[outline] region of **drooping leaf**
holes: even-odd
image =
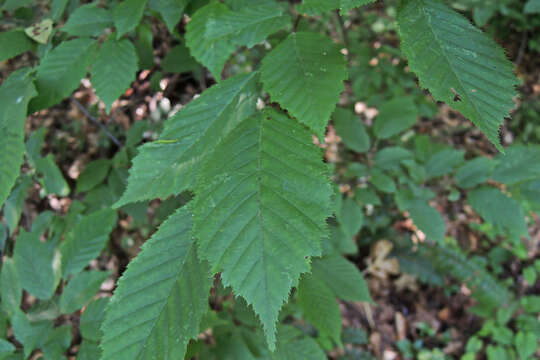
[[[339,254],[334,254],[320,258],[313,259],[312,266],[312,276],[325,283],[332,291],[335,297],[339,298],[346,301],[357,301],[372,302],[367,284],[358,268]]]
[[[484,186],[480,188],[472,190],[468,195],[468,200],[473,209],[487,222],[496,227],[501,228],[519,235],[524,235],[528,233],[523,210],[517,201],[507,196],[496,188]]]
[[[70,16],[68,20],[61,30],[73,36],[99,36],[107,27],[111,27],[113,24],[113,17],[111,12],[103,8],[98,7],[96,3],[92,3],[83,5],[76,9]]]
[[[90,214],[83,217],[67,235],[60,249],[62,256],[62,274],[64,278],[79,273],[93,259],[97,257],[104,247],[110,233],[116,224],[116,212],[110,209],[103,209]]]
[[[384,103],[380,106],[378,115],[375,120],[373,128],[374,134],[380,139],[386,139],[398,134],[403,131],[411,127],[415,123],[418,116],[418,110],[412,98],[407,96],[397,98]]]
[[[86,74],[89,66],[93,59],[96,43],[94,40],[87,38],[80,38],[63,42],[57,47],[46,54],[41,63],[37,69],[36,82],[36,87],[39,95],[30,102],[30,112],[38,111],[56,104],[69,95],[78,87],[80,81]]]
[[[161,359],[183,359],[188,341],[198,335],[200,319],[208,309],[207,300],[212,283],[207,264],[198,260],[196,247],[190,235],[191,225],[191,214],[183,207],[166,220],[155,234],[143,246],[141,252],[130,264],[120,280],[107,309],[105,321],[102,327],[104,334],[102,345],[103,352],[102,359],[128,360]]]
[[[40,241],[40,233],[36,232],[27,232],[22,229],[16,239],[13,258],[14,260],[21,286],[30,293],[39,299],[46,300],[51,298],[53,294],[60,277],[60,259],[59,255],[55,250],[51,242],[44,243]]]
[[[110,274],[108,271],[85,271],[79,273],[72,278],[64,288],[59,302],[60,310],[65,314],[70,314],[80,309],[88,303],[99,290],[102,283]]]
[[[468,19],[452,10],[441,2],[432,0],[407,0],[399,10],[398,17],[398,28],[402,41],[402,49],[408,59],[410,68],[418,75],[422,87],[428,88],[436,100],[445,102],[468,118],[485,133],[488,139],[502,152],[502,148],[499,142],[499,128],[504,118],[514,106],[513,99],[517,80],[513,73],[513,66],[506,58],[504,52],[494,41],[472,25]]]
[[[343,81],[347,78],[344,57],[339,51],[339,46],[333,43],[329,38],[315,33],[300,32],[290,34],[288,38],[281,43],[262,59],[261,78],[264,88],[271,96],[272,100],[277,102],[301,122],[305,124],[321,137],[334,110],[340,94],[344,87]]]
[[[0,56],[0,63],[6,60],[21,54],[27,51],[34,49],[34,44],[27,36],[24,31],[18,30],[13,30],[9,31],[4,31],[0,33],[0,49],[2,49]]]
[[[143,15],[146,4],[148,0],[126,0],[119,3],[115,8],[113,13],[114,23],[116,27],[117,31],[117,37],[118,39],[128,32],[135,29],[141,20]]]
[[[290,21],[289,16],[285,15],[284,8],[280,6],[273,0],[253,0],[249,5],[235,11],[230,10],[226,5],[218,2],[211,3],[198,10],[193,16],[186,30],[186,43],[194,57],[208,68],[216,80],[220,80],[223,66],[237,46],[245,46],[249,48],[266,39],[266,37],[287,25]]]
[[[325,283],[311,274],[304,274],[302,277],[298,286],[298,305],[302,311],[305,319],[315,326],[321,335],[326,336],[333,340],[337,344],[341,344],[341,315],[339,305],[333,292]]]
[[[346,147],[360,153],[367,152],[370,147],[370,140],[365,128],[364,123],[350,110],[339,107],[337,107],[333,115],[333,122],[338,134],[341,138]]]
[[[24,149],[24,130],[28,103],[32,97],[36,95],[35,89],[32,83],[32,79],[27,75],[27,69],[22,69],[10,75],[3,83],[0,87],[0,136],[2,140],[0,143],[0,206],[3,205],[16,181],[23,161]]]
[[[138,62],[136,50],[131,41],[124,39],[119,41],[110,37],[100,48],[95,62],[92,68],[92,77],[91,79],[97,94],[105,104],[107,112],[109,113],[112,103],[116,100],[123,94],[135,79],[138,68]]]
[[[168,119],[159,140],[140,147],[138,155],[134,158],[126,191],[115,206],[119,207],[131,202],[157,198],[165,198],[170,195],[177,194],[193,187],[195,178],[202,161],[221,139],[237,124],[254,113],[257,93],[256,72],[245,75],[238,75],[213,86],[175,115]]]
[[[321,251],[320,239],[326,233],[325,220],[330,212],[330,199],[332,192],[326,173],[326,166],[322,163],[319,149],[313,144],[309,132],[302,126],[286,116],[272,109],[245,120],[217,147],[212,157],[203,165],[195,191],[197,195],[193,203],[194,221],[194,233],[200,246],[202,257],[209,260],[215,271],[222,271],[222,280],[225,285],[232,287],[236,294],[244,297],[258,315],[264,327],[268,344],[272,349],[275,345],[275,329],[278,313],[292,286],[296,284],[301,273],[309,271],[309,257],[318,255]]]
[[[156,11],[160,14],[168,28],[171,33],[173,32],[175,27],[180,20],[184,12],[185,7],[189,4],[191,0],[149,0],[148,4],[150,9]]]

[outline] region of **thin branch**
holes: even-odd
[[[123,146],[122,145],[118,139],[107,129],[107,127],[100,122],[93,116],[89,113],[87,109],[76,99],[72,96],[71,95],[71,100],[86,117],[92,122],[105,132],[105,133],[109,138],[117,147],[121,148]]]
[[[525,51],[527,43],[528,38],[528,34],[527,31],[523,32],[523,33],[521,41],[520,46],[516,60],[515,59],[514,63],[516,67],[519,66],[523,58]]]

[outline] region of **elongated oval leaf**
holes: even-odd
[[[108,27],[113,26],[113,17],[111,12],[103,8],[97,7],[97,3],[92,3],[90,4],[82,5],[71,14],[66,24],[60,29],[63,31],[74,36],[98,36]]]
[[[193,203],[194,221],[194,233],[200,246],[202,257],[209,260],[215,271],[222,271],[222,279],[225,285],[230,285],[237,295],[244,297],[258,315],[265,329],[268,344],[272,349],[275,344],[275,329],[278,313],[292,286],[296,284],[301,273],[309,271],[309,257],[319,255],[321,251],[320,239],[326,232],[325,218],[330,214],[330,197],[332,192],[326,173],[326,167],[321,160],[321,152],[312,142],[309,132],[299,124],[277,111],[268,111],[245,120],[217,147],[213,155],[203,167],[195,191],[197,195]]]
[[[166,197],[173,194],[177,194],[192,187],[201,162],[223,137],[239,122],[253,114],[255,110],[257,90],[256,73],[244,75],[238,75],[210,88],[199,97],[190,103],[176,115],[166,121],[165,128],[158,141],[144,145],[139,148],[139,154],[134,158],[128,181],[127,190],[115,206],[121,206],[130,202]]]
[[[212,281],[209,274],[207,265],[198,259],[195,245],[190,235],[191,225],[191,214],[183,207],[165,221],[156,233],[143,246],[141,252],[129,265],[119,282],[113,297],[109,304],[103,328],[104,336],[102,343],[103,354],[101,359],[130,360],[171,359],[183,359],[188,341],[198,335],[200,319],[208,308],[207,301]]]
[[[146,4],[148,0],[126,0],[119,3],[114,10],[113,16],[115,25],[117,29],[117,37],[119,38],[126,33],[136,28],[142,18]]]
[[[339,51],[339,46],[323,35],[312,33],[301,32],[292,34],[263,59],[261,70],[261,78],[264,88],[271,96],[272,100],[276,101],[301,122],[307,125],[319,136],[323,135],[328,121],[338,101],[340,93],[344,88],[343,81],[348,77],[343,56]]]
[[[471,24],[468,20],[439,1],[429,0],[407,0],[398,13],[398,28],[402,41],[402,48],[408,59],[410,67],[418,76],[422,86],[429,89],[436,100],[443,101],[467,117],[486,134],[487,138],[502,152],[498,136],[499,128],[504,117],[508,115],[514,104],[512,99],[515,94],[515,87],[517,80],[513,73],[513,66],[506,58],[503,50],[492,40]]]

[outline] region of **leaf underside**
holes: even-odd
[[[217,147],[213,156],[203,165],[195,191],[197,195],[193,203],[194,221],[194,235],[198,240],[201,255],[211,263],[214,271],[222,271],[223,284],[231,286],[237,295],[244,297],[258,315],[264,327],[269,346],[273,349],[275,342],[275,326],[279,310],[289,294],[291,287],[296,285],[300,274],[309,271],[309,257],[319,255],[321,251],[320,239],[326,232],[325,218],[329,215],[331,190],[320,151],[313,143],[309,133],[303,126],[273,109],[246,119]]]
[[[470,23],[468,19],[441,3],[431,0],[408,0],[398,13],[398,28],[402,41],[402,49],[408,59],[411,70],[417,74],[422,87],[429,89],[436,100],[443,101],[470,119],[501,152],[503,150],[498,137],[499,127],[514,105],[513,100],[517,80],[513,73],[513,65],[507,60],[503,50],[491,39]]]

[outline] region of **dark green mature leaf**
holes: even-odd
[[[40,241],[40,232],[28,232],[21,230],[16,240],[13,258],[17,271],[21,286],[30,293],[40,299],[45,300],[50,299],[53,294],[60,277],[60,254],[54,250],[54,245],[50,242],[45,243]]]
[[[43,321],[32,323],[28,320],[27,315],[20,310],[17,310],[15,314],[11,319],[11,323],[13,330],[14,337],[24,346],[24,358],[28,358],[34,349],[39,348],[46,342],[47,338],[44,334],[49,334],[53,328],[53,321]]]
[[[101,357],[102,352],[97,342],[87,340],[83,340],[82,344],[77,354],[77,360],[93,360],[100,359]]]
[[[277,102],[301,122],[307,125],[318,135],[322,137],[329,119],[334,110],[340,94],[344,87],[343,81],[347,78],[344,57],[339,51],[339,46],[326,37],[316,33],[299,32],[292,34],[268,54],[262,61],[261,78],[264,88],[271,96],[272,100]]]
[[[362,153],[368,151],[370,147],[370,140],[365,128],[364,123],[350,110],[339,107],[337,107],[333,115],[333,122],[337,132],[346,146],[347,147],[357,152]]]
[[[35,89],[32,83],[32,79],[27,75],[27,69],[22,69],[10,75],[3,83],[0,87],[0,137],[3,141],[0,141],[0,207],[5,202],[11,191],[19,174],[20,168],[22,164],[25,147],[24,144],[24,129],[28,103],[32,97],[36,95]]]
[[[442,3],[434,0],[407,0],[398,12],[398,28],[402,41],[402,49],[408,59],[410,68],[418,75],[422,87],[428,88],[436,100],[444,101],[467,117],[484,132],[490,141],[502,152],[502,148],[499,142],[498,131],[503,119],[514,106],[515,86],[518,82],[513,73],[513,66],[506,58],[504,52],[494,41],[472,25],[468,19],[455,12]]]
[[[103,321],[105,317],[105,310],[110,298],[100,298],[88,304],[85,310],[80,319],[80,324],[79,328],[82,336],[85,339],[98,342],[102,339],[103,333],[100,328]]]
[[[71,343],[72,336],[71,335],[72,329],[72,325],[63,325],[55,328],[47,333],[46,340],[42,347],[42,351],[45,359],[62,359]]]
[[[103,182],[107,175],[111,166],[111,161],[108,159],[98,159],[87,164],[82,172],[77,179],[76,190],[77,193],[84,192],[90,190],[98,185]]]
[[[113,24],[113,17],[111,12],[103,8],[98,7],[96,3],[92,3],[83,5],[76,9],[70,16],[66,24],[60,29],[72,36],[99,36],[107,27],[111,27]]]
[[[431,156],[428,160],[425,167],[428,178],[439,177],[448,174],[452,172],[454,168],[460,165],[464,162],[464,158],[465,152],[462,150],[451,149],[445,149],[438,152]]]
[[[350,238],[354,237],[362,227],[364,220],[364,214],[362,208],[354,199],[348,197],[342,201],[341,209],[337,214],[337,219],[345,235]]]
[[[165,198],[170,195],[175,195],[194,186],[195,179],[201,163],[214,148],[219,141],[237,124],[254,113],[256,109],[256,97],[258,93],[256,78],[256,72],[245,75],[238,75],[213,86],[175,115],[168,119],[159,140],[139,147],[139,154],[134,158],[126,191],[115,206],[119,207],[131,202],[157,198]]]
[[[79,86],[79,82],[86,74],[89,66],[93,60],[96,44],[94,40],[86,38],[81,38],[63,42],[57,47],[46,54],[37,70],[36,81],[36,86],[39,95],[30,102],[30,112],[38,111],[56,104],[69,95]]]
[[[332,192],[327,176],[327,168],[321,160],[321,152],[312,142],[309,132],[302,126],[286,116],[272,109],[245,120],[217,147],[215,153],[202,168],[195,191],[197,195],[193,203],[194,221],[194,234],[198,240],[202,256],[210,261],[214,271],[222,271],[222,280],[225,285],[232,287],[236,294],[244,297],[258,315],[265,329],[268,344],[272,349],[275,345],[275,329],[278,313],[292,286],[296,284],[301,273],[309,271],[309,257],[318,255],[321,251],[320,239],[326,232],[325,218],[330,214],[330,199]]]
[[[14,345],[10,342],[4,339],[0,339],[0,359],[4,360],[9,355],[14,353],[16,349]]]
[[[69,0],[52,0],[50,6],[51,10],[50,12],[50,16],[55,22],[60,18],[61,18],[64,12]]]
[[[88,303],[99,290],[103,282],[111,273],[107,271],[84,271],[76,275],[71,279],[69,281],[66,287],[64,287],[59,303],[60,309],[64,314],[69,314],[79,310]]]
[[[357,267],[342,256],[338,254],[333,254],[320,258],[313,259],[312,266],[312,276],[325,283],[332,291],[335,296],[346,301],[357,301],[372,302],[367,285],[362,275]]]
[[[141,20],[143,15],[146,4],[148,0],[126,0],[119,3],[114,10],[113,16],[115,25],[117,30],[117,37],[118,39],[126,33],[130,31],[135,29]]]
[[[491,187],[483,187],[472,190],[468,195],[468,200],[473,209],[487,222],[496,227],[501,228],[518,235],[524,235],[528,234],[525,218],[523,210],[518,202],[502,193],[499,189]]]
[[[136,50],[131,41],[125,39],[120,41],[110,38],[101,46],[95,62],[92,68],[92,82],[97,94],[105,104],[107,112],[110,111],[112,103],[124,93],[135,79],[138,68],[138,62]]]
[[[198,335],[200,319],[208,309],[207,300],[212,283],[207,264],[198,260],[196,247],[190,235],[191,225],[191,214],[183,207],[166,220],[155,234],[143,246],[141,252],[129,265],[119,282],[114,295],[108,307],[105,321],[102,328],[104,332],[102,344],[103,360],[183,359],[188,341]]]
[[[36,169],[41,176],[41,182],[44,190],[46,194],[55,194],[61,196],[66,196],[69,194],[70,190],[69,186],[66,181],[52,154],[49,154],[45,157],[39,158],[35,160]]]
[[[188,72],[201,68],[201,66],[191,55],[188,48],[184,44],[179,44],[171,49],[163,59],[161,65],[163,70],[167,72],[179,73]]]
[[[444,220],[439,212],[422,200],[417,200],[409,203],[406,208],[409,213],[411,218],[416,226],[426,235],[428,239],[432,239],[440,242],[443,241],[446,230],[446,226]]]
[[[2,49],[0,56],[0,63],[6,60],[16,56],[24,52],[34,49],[35,45],[22,30],[13,30],[9,31],[4,31],[0,33],[0,49]]]
[[[90,214],[83,217],[67,235],[60,249],[62,256],[62,274],[64,278],[79,273],[93,259],[97,257],[104,247],[110,233],[116,224],[117,215],[115,211],[107,208]]]
[[[333,10],[339,9],[342,14],[347,12],[354,8],[359,7],[373,2],[376,0],[303,0],[302,4],[297,6],[298,11],[305,13],[309,15],[320,15],[326,12]]]
[[[401,97],[389,101],[382,104],[379,109],[379,113],[374,122],[373,130],[378,139],[387,139],[411,127],[416,122],[418,115],[418,110],[412,98],[413,97]]]
[[[16,267],[12,258],[5,258],[3,262],[0,277],[0,295],[2,300],[1,305],[5,313],[11,316],[19,309],[21,304],[23,291],[22,287],[20,283]]]
[[[325,283],[311,274],[304,274],[302,277],[298,286],[298,305],[302,311],[305,319],[315,326],[321,335],[326,336],[333,340],[336,344],[340,344],[341,332],[341,315],[339,305],[333,292]]]
[[[190,2],[192,0],[149,0],[148,4],[150,9],[157,11],[161,16],[170,32],[173,32],[176,25],[177,25],[181,18],[185,8]]]
[[[220,80],[223,67],[225,63],[237,46],[243,46],[252,47],[256,44],[263,41],[271,34],[284,27],[290,22],[290,18],[285,14],[284,9],[273,0],[256,0],[249,3],[251,4],[235,11],[230,10],[227,6],[218,2],[214,2],[198,10],[193,16],[187,27],[186,36],[186,44],[190,48],[192,55],[209,69],[215,79]]]

